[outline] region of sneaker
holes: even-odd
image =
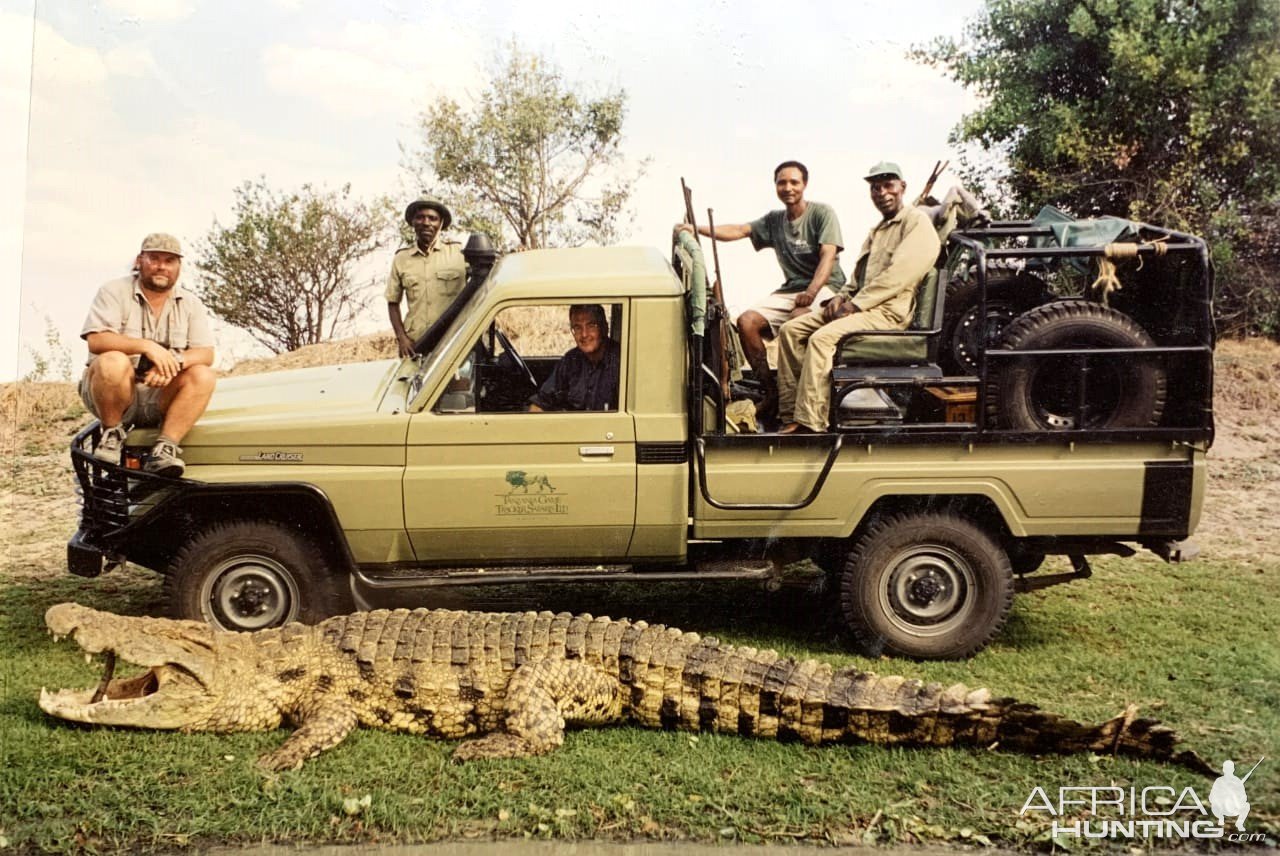
[[[123,426],[117,426],[110,428],[104,429],[97,445],[92,453],[94,458],[103,463],[119,466],[121,463],[127,432]]]
[[[167,440],[159,440],[154,444],[143,468],[145,472],[165,477],[176,478],[181,476],[185,469],[185,465],[181,457],[182,449],[172,442]]]

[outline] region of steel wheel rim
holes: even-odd
[[[1127,393],[1128,385],[1126,375],[1109,365],[1094,367],[1090,387],[1092,399],[1086,406],[1084,426],[1078,426],[1075,411],[1081,380],[1072,362],[1050,360],[1034,369],[1029,386],[1029,394],[1036,419],[1047,428],[1055,430],[1070,430],[1078,427],[1093,428],[1104,426],[1121,405]]]
[[[972,597],[976,589],[977,576],[972,564],[955,550],[939,545],[918,545],[901,551],[890,561],[879,590],[882,611],[896,628],[917,636],[936,636],[949,633],[966,622],[973,610]]]
[[[254,555],[234,557],[219,564],[207,578],[200,592],[201,608],[208,622],[225,630],[250,631],[279,626],[296,619],[300,595],[294,578],[282,564],[268,557]]]
[[[1005,301],[993,300],[987,302],[987,317],[984,325],[978,322],[979,308],[976,304],[965,312],[957,325],[957,333],[953,338],[953,356],[959,365],[971,371],[977,368],[979,350],[999,340],[1004,331],[1019,313],[1012,304]],[[986,337],[980,341],[979,327],[983,328],[982,335]]]

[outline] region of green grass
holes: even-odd
[[[692,839],[713,842],[986,842],[1015,847],[1046,847],[1044,817],[1018,815],[1032,788],[1083,785],[1190,785],[1206,796],[1209,781],[1179,767],[1107,757],[1029,757],[970,749],[888,749],[877,746],[811,748],[718,735],[691,735],[624,728],[570,733],[562,750],[537,759],[453,765],[450,744],[363,730],[298,772],[267,776],[253,768],[253,758],[281,742],[283,732],[219,736],[83,728],[47,719],[34,702],[40,686],[85,686],[96,678],[73,645],[54,645],[43,629],[42,610],[65,599],[134,615],[159,611],[159,584],[152,575],[131,569],[88,582],[69,578],[14,583],[0,590],[0,850],[132,851],[200,844],[272,842],[378,843],[476,837]],[[981,685],[1081,719],[1101,720],[1134,703],[1178,730],[1186,742],[1215,764],[1230,756],[1246,768],[1263,753],[1270,757],[1249,782],[1250,830],[1269,829],[1274,843],[1280,806],[1280,662],[1275,629],[1280,623],[1280,567],[1203,562],[1180,566],[1133,559],[1098,561],[1094,580],[1018,597],[1007,629],[989,649],[967,663],[870,662],[847,653],[832,623],[813,619],[817,598],[799,589],[770,594],[742,585],[590,587],[488,592],[466,605],[580,610],[661,621],[740,643],[922,678]]]

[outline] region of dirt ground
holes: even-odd
[[[1205,556],[1259,564],[1280,562],[1280,533],[1275,509],[1280,508],[1280,343],[1254,340],[1221,342],[1217,351],[1215,404],[1217,437],[1210,454],[1208,491],[1196,540]],[[0,532],[5,544],[0,563],[0,580],[37,579],[65,574],[65,542],[75,529],[78,503],[67,447],[73,435],[89,421],[72,383],[20,383],[0,384],[0,459],[5,463],[0,482]],[[234,374],[390,357],[393,345],[389,336],[372,337],[314,346],[270,360],[254,360],[237,366]]]

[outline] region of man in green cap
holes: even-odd
[[[803,163],[792,160],[779,164],[774,171],[775,193],[786,208],[772,211],[749,223],[716,225],[714,238],[727,242],[749,237],[755,250],[773,248],[785,281],[779,288],[738,316],[736,324],[744,353],[766,395],[757,406],[757,415],[770,419],[778,403],[777,390],[767,361],[765,340],[776,336],[779,329],[788,319],[813,313],[823,301],[832,297],[847,281],[837,258],[844,245],[838,219],[832,206],[806,200],[804,194],[810,173]],[[699,233],[711,237],[709,226],[698,226]],[[692,230],[687,223],[676,228]]]
[[[839,295],[825,303],[820,314],[810,314],[788,321],[780,330],[778,359],[779,415],[784,424],[779,433],[813,433],[827,430],[830,401],[830,376],[836,348],[843,337],[856,331],[906,329],[914,313],[916,288],[936,262],[941,244],[928,214],[903,202],[906,186],[900,166],[888,161],[873,165],[866,176],[872,201],[882,217],[863,243],[855,269],[854,279]]]
[[[466,281],[467,265],[458,242],[442,238],[442,234],[452,223],[452,213],[438,198],[424,196],[408,204],[403,217],[415,233],[415,244],[396,251],[387,283],[386,292],[390,322],[397,341],[400,357],[413,356],[416,342],[442,314],[461,290]],[[405,317],[401,316],[401,300],[407,298],[407,311]]]
[[[160,426],[160,435],[142,466],[148,472],[176,478],[185,470],[179,444],[206,408],[215,387],[214,344],[206,310],[196,295],[178,285],[182,259],[181,245],[175,236],[154,232],[143,240],[132,274],[108,282],[99,288],[81,332],[91,354],[79,386],[82,402],[101,422],[102,432],[92,456],[105,463],[120,464],[129,426]]]

